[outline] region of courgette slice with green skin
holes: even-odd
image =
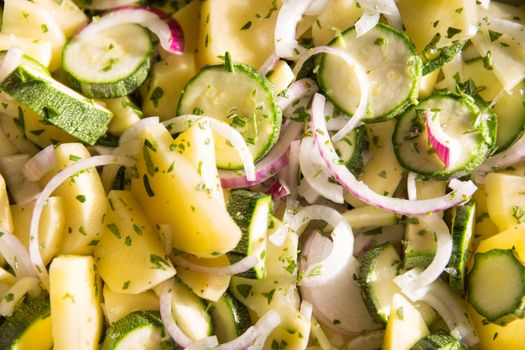
[[[518,259],[513,249],[493,249],[488,251],[475,254],[472,268],[467,277],[468,289],[467,296],[467,300],[481,316],[485,317],[488,322],[494,323],[500,325],[504,325],[511,321],[525,316],[525,267],[522,262]]]
[[[0,89],[19,103],[25,106],[41,117],[45,121],[57,127],[67,133],[90,145],[94,145],[100,137],[105,134],[112,115],[110,111],[55,80],[41,70],[23,60],[19,66],[0,84]]]
[[[394,279],[401,264],[401,260],[396,250],[391,243],[387,242],[368,251],[364,254],[358,274],[358,283],[361,289],[361,294],[367,308],[374,321],[379,323],[386,324],[390,314],[393,295],[399,292],[399,287],[395,284]]]
[[[466,41],[459,41],[451,45],[438,49],[431,43],[424,49],[423,54],[423,61],[424,63],[422,72],[423,76],[428,74],[440,68],[444,65],[452,60],[462,50],[466,43]]]
[[[228,255],[229,259],[233,262],[254,254],[260,258],[259,263],[249,270],[241,274],[242,277],[261,279],[265,277],[265,262],[266,236],[268,225],[273,209],[272,197],[264,193],[257,193],[244,190],[237,190],[232,192],[227,207],[228,212],[239,227],[243,234],[238,244]]]
[[[463,296],[465,290],[465,266],[468,255],[468,251],[473,237],[473,233],[475,225],[476,211],[476,202],[471,200],[463,205],[456,206],[452,210],[451,235],[452,235],[452,251],[447,270],[449,274],[449,284],[452,290]]]
[[[225,343],[233,340],[241,335],[252,325],[247,307],[238,301],[227,292],[216,302],[212,303],[210,311],[215,328],[215,335],[217,336],[219,343]]]
[[[144,28],[135,24],[125,24],[110,28],[100,33],[88,37],[72,36],[63,48],[62,67],[72,87],[88,97],[95,98],[114,98],[124,96],[136,90],[147,79],[153,55],[153,46],[150,33]]]
[[[128,315],[114,323],[107,329],[106,335],[102,344],[101,350],[123,350],[134,349],[155,350],[159,349],[164,350],[176,350],[180,349],[173,341],[167,333],[164,328],[159,312],[155,311],[137,311]]]
[[[334,147],[340,158],[351,172],[355,175],[359,175],[361,173],[364,163],[365,154],[368,150],[369,143],[367,133],[365,127],[362,126],[355,129],[341,140],[334,144]]]
[[[190,114],[205,115],[226,122],[242,134],[255,161],[260,159],[266,155],[278,139],[282,121],[282,114],[270,83],[267,78],[251,67],[244,64],[233,64],[230,56],[226,55],[225,64],[206,66],[188,82],[181,93],[177,110],[177,115]],[[242,163],[235,149],[223,137],[215,136],[216,159],[218,168],[234,170],[242,169]]]
[[[354,27],[347,30],[330,42],[330,46],[343,49],[355,56],[367,71],[370,87],[369,113],[361,120],[366,123],[385,121],[396,116],[417,100],[419,84],[422,74],[422,62],[409,38],[403,33],[384,24],[377,24],[373,29],[358,38]],[[317,78],[320,87],[337,108],[352,116],[359,104],[359,84],[356,76],[346,66],[341,58],[324,54],[322,58],[319,67]]]
[[[497,121],[488,113],[483,113],[470,96],[441,92],[437,92],[415,106],[409,109],[399,117],[392,137],[396,156],[401,166],[410,171],[423,176],[439,180],[461,177],[469,174],[485,160],[492,150],[495,140],[494,136],[497,128]],[[425,123],[427,110],[433,113],[439,113],[439,120],[445,133],[456,140],[461,144],[461,150],[458,157],[446,168],[444,164],[437,156],[428,139]]]
[[[26,302],[16,309],[12,316],[7,318],[0,326],[0,349],[6,349],[13,350],[26,348],[24,346],[33,345],[37,340],[42,349],[52,349],[53,341],[51,333],[50,304],[48,296],[43,296]]]
[[[523,133],[525,129],[525,110],[524,99],[522,92],[525,88],[525,80],[514,87],[510,94],[502,92],[503,88],[493,71],[487,68],[483,61],[483,58],[477,58],[465,62],[462,79],[464,80],[463,85],[470,84],[484,100],[490,102],[495,99],[498,98],[492,109],[497,117],[498,123],[496,143],[496,152],[500,152],[511,146]],[[503,95],[497,96],[501,93]]]
[[[445,331],[440,330],[434,334],[431,334],[420,339],[410,350],[466,350],[466,349],[457,338],[447,334]]]

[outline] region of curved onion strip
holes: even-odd
[[[412,201],[404,199],[387,197],[373,192],[365,183],[358,181],[352,173],[345,166],[335,151],[327,130],[324,115],[324,104],[325,98],[317,93],[314,97],[312,107],[312,128],[316,144],[320,151],[326,165],[336,179],[343,187],[357,198],[373,206],[407,216],[425,214],[430,212],[443,211],[462,202],[476,191],[477,188],[471,181],[465,182],[454,179],[450,181],[449,186],[453,191],[446,195],[432,199]]]
[[[109,10],[124,6],[129,6],[138,4],[141,1],[137,0],[94,0],[90,2],[85,2],[85,8],[95,10]]]
[[[386,18],[391,26],[399,30],[403,30],[403,25],[401,16],[396,4],[394,0],[361,0],[360,4],[365,10],[365,12],[383,14]]]
[[[405,294],[410,294],[415,295],[439,278],[441,274],[446,268],[451,256],[452,248],[452,239],[448,228],[444,221],[436,214],[428,216],[419,216],[418,219],[435,232],[436,240],[436,253],[434,258],[430,264],[425,270],[415,269],[410,270],[394,278],[394,282],[400,287]]]
[[[479,338],[470,320],[464,310],[464,308],[450,289],[442,282],[438,280],[430,285],[424,294],[416,299],[424,301],[434,308],[443,319],[451,331],[451,334],[463,341],[469,346],[473,346],[479,343]]]
[[[184,350],[207,350],[216,348],[219,345],[218,340],[216,336],[209,336],[198,341],[185,348]]]
[[[177,266],[193,271],[205,274],[216,275],[233,275],[245,272],[256,265],[260,261],[258,256],[252,254],[242,259],[235,263],[228,266],[220,267],[211,267],[195,264],[185,259],[181,256],[175,256],[171,258],[171,261]]]
[[[302,139],[299,155],[300,169],[309,185],[320,195],[336,203],[344,204],[343,189],[339,184],[330,181],[331,174],[326,168],[323,160],[314,142],[312,137],[306,137]]]
[[[295,39],[297,26],[302,17],[306,11],[311,1],[312,0],[283,0],[282,4],[277,16],[274,35],[275,37],[274,42],[276,55],[283,58],[295,58],[303,49]]]
[[[279,180],[277,180],[264,192],[271,195],[273,200],[279,199],[287,196],[291,193],[287,185]]]
[[[177,325],[173,318],[172,311],[172,290],[174,283],[173,278],[162,283],[161,282],[159,295],[160,301],[160,312],[162,321],[165,328],[168,333],[172,338],[175,342],[175,343],[184,348],[190,346],[193,342],[184,333]]]
[[[169,131],[173,133],[179,133],[184,131],[190,127],[196,120],[203,119],[210,123],[210,125],[213,131],[230,142],[238,153],[245,169],[246,177],[248,181],[255,181],[256,177],[254,161],[247,144],[241,134],[235,129],[226,123],[210,117],[189,114],[179,116],[162,122],[162,124],[166,126]]]
[[[141,120],[134,124],[123,132],[119,139],[119,145],[122,145],[134,140],[138,139],[140,132],[146,127],[159,124],[159,117],[148,117]]]
[[[305,300],[304,299],[301,303],[300,308],[300,313],[302,317],[306,320],[310,320],[312,316],[313,309],[313,305],[307,301]]]
[[[272,177],[282,169],[289,163],[289,158],[287,158],[286,153],[296,139],[299,138],[303,128],[303,124],[291,121],[284,124],[282,128],[281,134],[277,142],[266,156],[255,165],[255,181],[248,180],[245,174],[234,171],[220,170],[219,174],[221,181],[222,188],[234,188],[249,187],[265,181]]]
[[[23,55],[23,51],[19,48],[13,45],[7,52],[4,57],[0,66],[0,82],[3,82],[18,66],[21,60]]]
[[[318,15],[327,5],[330,1],[331,0],[311,0],[309,5],[305,13],[307,15]]]
[[[287,172],[287,181],[290,191],[293,196],[297,195],[298,189],[299,167],[299,158],[300,142],[301,141],[297,140],[290,143],[289,162]]]
[[[0,315],[6,317],[10,317],[13,313],[17,305],[22,298],[28,293],[33,297],[39,296],[41,292],[38,279],[34,277],[25,277],[18,280],[9,290],[4,296],[0,296],[1,297],[0,306]],[[10,298],[6,298],[7,294]]]
[[[408,199],[411,200],[417,200],[417,190],[416,181],[417,175],[411,172],[409,172],[407,176],[407,191]]]
[[[306,200],[309,204],[313,204],[319,199],[320,195],[314,188],[312,188],[308,182],[304,177],[302,180],[301,178],[300,184],[298,190],[298,194]]]
[[[114,164],[125,166],[132,166],[135,161],[129,157],[107,156],[94,156],[77,162],[63,169],[54,176],[47,184],[38,197],[36,201],[30,225],[30,231],[29,250],[31,261],[37,272],[37,275],[45,288],[49,289],[49,280],[48,273],[41,256],[39,246],[39,225],[41,216],[45,203],[51,195],[61,184],[72,176],[79,172],[99,166]]]
[[[0,228],[0,256],[3,256],[18,278],[27,277],[36,277],[36,272],[32,264],[27,250],[17,237],[3,228]]]
[[[342,139],[355,128],[361,124],[361,120],[367,113],[370,90],[370,86],[366,71],[366,69],[350,54],[344,50],[326,46],[322,46],[311,49],[303,55],[300,56],[295,66],[293,71],[296,76],[306,60],[315,55],[322,53],[334,55],[342,59],[350,66],[354,68],[354,72],[358,80],[361,94],[359,104],[353,116],[333,137],[334,142],[340,141]],[[324,118],[324,103],[323,105],[322,113]]]
[[[98,145],[96,145],[88,147],[88,150],[90,150],[90,153],[95,153],[98,155],[112,155],[114,150],[115,150],[115,147],[111,147]]]
[[[34,200],[40,192],[40,187],[37,182],[29,181],[23,174],[23,169],[26,163],[30,160],[30,156],[26,154],[16,154],[0,158],[0,171],[4,177],[10,192],[17,204],[24,205]]]
[[[184,41],[182,29],[178,23],[173,19],[159,10],[154,10],[142,7],[123,7],[107,13],[97,20],[90,23],[77,34],[77,37],[84,38],[91,36],[115,26],[126,24],[138,24],[147,28],[157,36],[163,49],[174,54],[181,54],[184,49]]]
[[[276,64],[278,63],[280,59],[277,55],[273,54],[271,54],[261,66],[259,69],[259,72],[264,75],[266,75],[275,68]]]
[[[30,159],[22,168],[22,172],[26,179],[35,182],[41,179],[42,177],[56,166],[56,159],[53,145],[49,145]]]
[[[132,157],[139,153],[142,145],[138,138],[127,142],[113,149],[112,156],[125,156]],[[119,170],[121,166],[119,165],[110,164],[103,167],[101,175],[101,180],[104,188],[108,193],[112,187]]]
[[[356,37],[360,37],[360,36],[364,35],[376,26],[379,22],[380,17],[380,13],[376,10],[371,11],[366,9],[363,14],[355,24],[356,33]]]
[[[215,350],[233,350],[256,349],[252,347],[259,339],[263,346],[267,336],[281,323],[281,316],[274,310],[270,310],[259,319],[255,325],[250,327],[240,336],[234,340],[220,345]]]
[[[277,104],[280,106],[281,110],[285,112],[285,115],[288,115],[292,113],[286,113],[289,108],[294,103],[299,99],[305,96],[310,96],[314,93],[318,91],[318,87],[316,83],[312,79],[308,78],[304,78],[294,82],[287,88],[285,96],[277,96]]]
[[[439,121],[439,112],[434,112],[432,116],[430,110],[425,110],[425,124],[428,138],[433,149],[435,150],[438,157],[445,165],[448,170],[452,162],[453,164],[457,158],[457,154],[461,149],[461,143],[455,139],[446,134]]]

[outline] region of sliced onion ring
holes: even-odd
[[[334,142],[340,141],[342,139],[354,129],[361,124],[361,120],[368,112],[368,107],[370,90],[370,86],[366,71],[359,61],[346,51],[328,46],[320,46],[310,50],[306,53],[300,56],[293,70],[293,71],[296,76],[306,61],[306,60],[315,55],[322,53],[334,55],[344,60],[349,66],[354,68],[354,72],[358,79],[361,94],[359,104],[353,116],[333,137]],[[324,118],[324,105],[323,107],[322,113]]]
[[[119,141],[119,145],[122,145],[134,140],[138,139],[141,131],[146,127],[159,124],[159,117],[148,117],[141,120],[134,124],[130,127],[120,136]]]
[[[45,289],[49,289],[49,276],[45,265],[44,265],[40,251],[39,236],[39,224],[44,205],[53,192],[65,181],[78,172],[100,166],[113,164],[125,166],[133,166],[136,161],[128,157],[108,156],[94,156],[77,162],[63,169],[54,176],[47,184],[37,198],[33,212],[30,225],[30,231],[29,250],[31,261],[36,270],[37,274]]]
[[[172,297],[173,292],[172,290],[174,283],[173,279],[170,279],[161,283],[159,296],[160,300],[160,312],[162,321],[165,328],[168,333],[172,338],[175,342],[175,343],[184,348],[188,347],[193,343],[191,339],[187,337],[181,329],[177,325],[173,318],[172,311]]]
[[[233,275],[245,272],[247,271],[259,263],[260,261],[259,257],[255,255],[250,255],[228,266],[220,267],[212,267],[195,264],[187,260],[181,256],[175,256],[171,257],[171,261],[177,266],[193,271],[205,274],[216,275]]]
[[[286,111],[294,102],[301,98],[305,96],[310,96],[314,93],[318,91],[318,87],[316,83],[312,79],[308,78],[304,78],[294,82],[288,87],[284,96],[280,96],[277,98],[277,102],[280,107],[282,111]]]
[[[429,109],[425,109],[425,122],[428,138],[433,149],[435,150],[438,157],[445,165],[447,169],[453,164],[454,164],[457,158],[457,154],[461,149],[461,143],[457,140],[447,135],[443,129],[439,120],[439,112],[434,112],[433,116]]]
[[[32,297],[36,297],[40,295],[41,291],[38,279],[34,277],[25,277],[18,280],[9,290],[6,295],[10,295],[10,298],[5,298],[5,296],[1,296],[0,307],[0,315],[7,317],[11,317],[15,309],[15,308],[25,295],[29,293]]]
[[[0,82],[3,82],[19,65],[23,55],[23,51],[19,48],[13,45],[7,52],[4,57],[0,66]]]
[[[296,40],[296,29],[299,22],[310,4],[311,0],[284,0],[278,13],[275,28],[274,36],[275,52],[277,56],[284,58],[295,58],[303,49]]]
[[[356,33],[356,37],[360,37],[360,36],[364,35],[372,29],[379,23],[380,15],[379,11],[375,10],[371,11],[366,9],[363,14],[355,24]]]
[[[38,181],[46,174],[53,169],[56,165],[56,158],[53,145],[49,145],[30,159],[23,167],[22,172],[26,179],[34,182]]]
[[[412,201],[404,199],[387,197],[374,192],[365,184],[357,179],[346,167],[335,151],[327,130],[324,115],[324,107],[325,97],[315,93],[312,106],[312,127],[314,138],[326,165],[338,182],[348,191],[357,198],[373,206],[400,214],[409,216],[426,214],[432,212],[442,211],[452,207],[466,200],[475,192],[477,188],[471,181],[465,182],[454,179],[450,181],[449,186],[453,191],[446,195],[432,199]]]
[[[3,256],[18,278],[29,277],[36,277],[36,272],[32,264],[27,250],[17,237],[3,228],[0,228],[0,256]]]
[[[275,68],[276,65],[279,61],[280,59],[278,55],[272,54],[266,60],[261,66],[259,69],[259,72],[264,75],[266,75]]]
[[[124,24],[138,24],[147,28],[157,36],[163,49],[170,53],[177,54],[181,54],[184,50],[184,41],[182,28],[174,19],[159,10],[142,7],[124,7],[112,11],[105,14],[96,21],[92,22],[82,29],[77,35],[78,38],[85,38],[96,34],[112,27]]]

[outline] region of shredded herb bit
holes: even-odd
[[[252,23],[253,22],[249,21],[247,22],[242,26],[240,30],[247,30],[251,28],[252,24]]]
[[[164,92],[162,88],[158,86],[154,88],[150,96],[149,100],[153,102],[154,107],[158,107],[158,101],[164,94]]]
[[[168,262],[166,258],[159,256],[160,255],[151,254],[150,257],[150,261],[153,265],[154,270],[155,269],[158,269],[165,270],[170,267],[170,263]]]
[[[521,206],[515,205],[513,206],[512,207],[512,215],[515,219],[518,224],[525,222],[525,211]]]
[[[447,30],[447,38],[451,39],[451,38],[460,33],[461,33],[462,30],[457,28],[451,27],[450,26]]]

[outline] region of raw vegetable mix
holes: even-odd
[[[485,0],[90,0],[4,0],[0,30],[0,349],[106,349],[333,350],[522,349],[525,338],[525,6]]]

